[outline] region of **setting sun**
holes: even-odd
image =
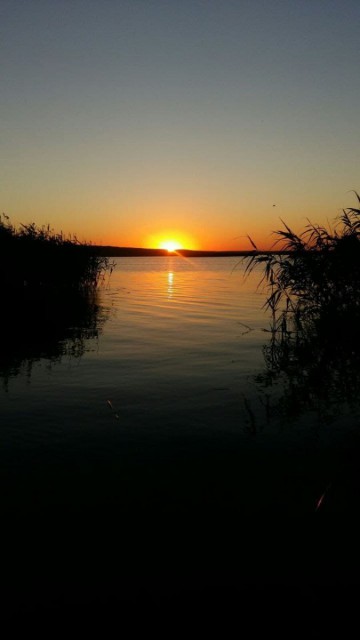
[[[158,248],[165,249],[170,253],[182,248],[180,243],[176,241],[172,240],[166,240],[162,242],[161,242]]]
[[[141,244],[145,247],[165,250],[169,253],[175,253],[176,251],[185,249],[190,250],[195,250],[199,248],[198,243],[192,236],[181,229],[173,228],[155,229],[151,235],[144,237]]]

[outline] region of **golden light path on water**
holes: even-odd
[[[174,289],[174,274],[172,271],[168,271],[168,276],[167,274],[168,282],[168,288],[167,290],[169,299],[172,298]]]

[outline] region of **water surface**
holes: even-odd
[[[245,280],[243,267],[237,258],[168,258],[117,258],[115,271],[102,287],[96,305],[57,325],[57,332],[40,329],[25,344],[12,333],[2,362],[1,413],[2,439],[1,468],[3,513],[5,518],[9,555],[7,598],[13,608],[65,606],[130,596],[144,590],[150,599],[154,591],[162,594],[211,589],[261,587],[274,584],[310,585],[354,580],[348,559],[335,552],[330,570],[322,537],[325,529],[340,520],[350,526],[356,518],[354,507],[359,485],[356,472],[358,408],[342,407],[330,422],[312,408],[292,415],[278,409],[286,385],[265,386],[258,377],[265,369],[263,347],[269,339],[270,317],[263,308],[264,292],[258,290],[259,272]],[[355,554],[350,544],[347,551],[356,567]],[[298,545],[301,530],[301,545],[289,551],[288,541]],[[315,507],[324,493],[320,511]]]

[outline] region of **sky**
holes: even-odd
[[[310,221],[330,224],[343,208],[357,206],[353,190],[360,190],[360,0],[0,0],[1,115],[0,208],[14,224],[34,222],[97,244],[157,248],[164,240],[175,240],[186,249],[249,250],[248,234],[260,248],[269,248],[275,239],[271,232],[282,227],[280,217],[298,232]]]

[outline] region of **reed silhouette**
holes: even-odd
[[[360,325],[360,208],[347,208],[335,221],[331,229],[309,222],[303,233],[297,235],[284,223],[284,229],[274,232],[278,237],[275,244],[287,253],[263,255],[259,252],[247,258],[246,273],[251,272],[256,265],[263,267],[262,283],[267,291],[266,308],[271,311],[270,340],[264,347],[266,370],[257,379],[268,387],[282,381],[284,392],[276,407],[287,415],[300,413],[305,409],[316,409],[322,418],[338,415],[341,407],[358,403],[358,392],[360,381],[360,347],[358,337],[358,329]],[[356,193],[357,200],[360,204],[360,196]]]
[[[106,318],[106,314],[99,304],[97,290],[100,283],[112,266],[108,258],[96,255],[96,247],[78,242],[77,238],[67,239],[61,234],[57,234],[48,227],[38,228],[35,224],[23,225],[18,229],[11,224],[4,213],[0,218],[0,252],[2,311],[0,318],[0,376],[6,388],[10,377],[25,369],[30,376],[34,362],[44,357],[50,362],[58,361],[62,356],[80,357],[88,347],[87,341],[97,337]]]
[[[2,277],[2,289],[7,291],[44,297],[49,293],[71,291],[91,292],[95,290],[104,275],[111,267],[108,257],[98,255],[96,248],[89,244],[79,242],[76,237],[66,238],[62,233],[57,234],[49,226],[39,228],[33,223],[17,227],[13,226],[6,215],[2,214],[0,218],[0,262]]]

